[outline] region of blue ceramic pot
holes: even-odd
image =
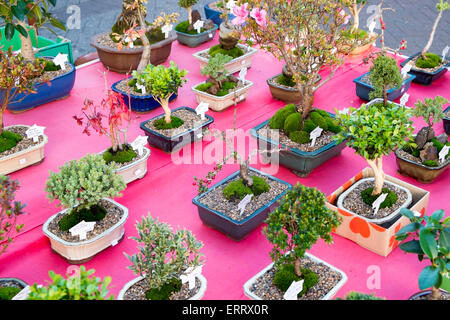
[[[413,67],[409,72],[409,74],[415,75],[415,79],[413,81],[420,84],[426,85],[430,85],[436,80],[442,77],[447,71],[447,69],[450,65],[450,61],[449,61],[439,69],[432,72],[427,71],[420,69],[416,69]],[[403,68],[408,62],[416,57],[422,53],[418,52],[407,59],[400,64]],[[448,59],[448,57],[445,58]]]
[[[216,1],[214,1],[205,5],[204,8],[206,18],[212,20],[215,24],[219,26],[223,21],[221,17],[219,16],[223,13],[222,12],[212,9],[208,6],[212,3]],[[234,14],[228,13],[228,17],[230,21],[231,20],[235,18]]]

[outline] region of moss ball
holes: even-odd
[[[225,90],[230,90],[234,89],[237,85],[235,82],[227,81],[226,81],[222,84],[222,88]]]
[[[326,118],[327,126],[328,126],[328,130],[334,133],[339,133],[342,129],[337,123],[337,121],[330,117],[331,118]]]
[[[327,122],[324,117],[321,116],[319,112],[314,111],[312,112],[311,112],[309,117],[313,122],[316,126],[318,126],[324,130],[328,130],[328,127]]]
[[[308,132],[304,131],[293,131],[295,132],[291,132],[289,136],[289,139],[299,144],[304,144],[309,142],[310,140],[310,135]]]
[[[180,22],[175,28],[176,31],[187,34],[194,35],[198,34],[196,30],[197,29],[188,30],[189,26],[190,26],[189,21],[185,20],[187,21]],[[202,33],[206,30],[203,28],[201,28],[200,33]]]
[[[304,125],[303,130],[307,132],[307,133],[311,133],[317,126],[311,119],[307,119],[304,123]]]
[[[23,138],[22,136],[13,132],[9,131],[3,131],[1,135],[0,136],[0,152],[3,152],[11,149],[15,147]]]
[[[314,272],[309,269],[304,268],[300,268],[302,276],[300,277],[295,274],[295,268],[293,264],[286,264],[281,267],[275,274],[273,282],[275,286],[281,290],[281,291],[286,292],[293,281],[298,281],[302,279],[304,280],[303,286],[303,290],[297,296],[300,297],[308,291],[313,286],[318,283],[318,276]]]
[[[283,75],[278,76],[276,80],[277,83],[284,86],[290,87],[294,87],[296,86],[296,82],[294,81],[293,77],[286,77],[286,76],[282,74]]]
[[[234,59],[244,55],[244,51],[240,48],[236,46],[236,47],[229,49],[223,49],[221,45],[219,44],[214,46],[213,46],[209,49],[209,53],[210,57],[214,57],[216,55],[220,53],[221,54],[230,56]]]
[[[266,180],[263,178],[255,176],[252,176],[253,184],[251,188],[254,195],[257,196],[264,193],[269,191],[270,189],[270,187]]]
[[[300,131],[302,128],[302,123],[303,119],[302,118],[302,114],[297,112],[291,114],[286,118],[283,129],[284,129],[284,132],[288,135],[292,132],[296,131]]]
[[[145,293],[148,300],[168,300],[173,293],[176,292],[180,291],[182,286],[182,282],[178,279],[172,279],[172,280],[165,284],[160,288],[152,288],[146,291]]]
[[[279,130],[284,128],[284,124],[287,117],[291,114],[296,112],[296,106],[293,104],[288,104],[281,109],[276,112],[269,121],[269,125],[270,129],[279,129]]]
[[[1,287],[0,290],[0,301],[10,300],[15,296],[21,291],[21,289],[16,287]]]
[[[171,116],[171,120],[172,120],[170,123],[166,123],[164,117],[156,120],[154,121],[154,125],[156,129],[161,130],[172,129],[177,128],[183,125],[184,123],[185,122],[181,119],[177,117],[173,116]]]
[[[58,223],[58,225],[61,231],[67,231],[82,221],[91,222],[95,221],[96,222],[101,221],[105,217],[107,213],[106,209],[98,205],[94,205],[87,209],[86,208],[79,210],[74,209],[68,214],[63,217]]]
[[[319,113],[322,117],[327,118],[332,118],[330,114],[324,110],[318,109],[314,109],[313,113],[314,112]]]
[[[423,162],[423,165],[430,167],[438,167],[439,165],[439,163],[433,160],[427,160]]]
[[[111,163],[112,162],[121,163],[125,163],[129,162],[134,159],[137,155],[135,151],[128,145],[123,147],[124,150],[118,150],[118,151],[114,153],[110,147],[106,152],[103,153],[103,158],[107,164]]]
[[[213,83],[203,83],[199,85],[194,88],[199,91],[206,92],[212,85],[213,87]]]
[[[236,199],[242,200],[246,195],[251,194],[253,193],[251,188],[250,188],[243,183],[243,180],[238,180],[230,183],[222,190],[222,192],[224,196],[227,200],[238,200]]]
[[[426,53],[425,56],[427,58],[426,60],[421,57],[418,58],[416,62],[416,66],[420,68],[426,68],[424,69],[432,68],[436,67],[440,65],[442,61],[440,57],[438,55],[431,53]]]
[[[392,207],[396,202],[398,198],[397,194],[389,189],[387,188],[383,188],[382,190],[382,194],[387,193],[388,194],[386,198],[381,204],[379,208],[381,209],[383,208]],[[373,188],[374,187],[371,187],[366,189],[361,192],[361,197],[362,199],[367,205],[372,206],[373,202],[381,195],[372,196]]]

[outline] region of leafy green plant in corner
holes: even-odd
[[[412,253],[417,255],[419,261],[429,260],[428,265],[420,272],[418,280],[419,288],[423,290],[431,288],[431,293],[427,298],[431,300],[436,300],[440,298],[440,294],[439,289],[442,285],[443,277],[448,276],[450,263],[450,217],[445,217],[445,210],[437,210],[430,216],[418,214],[406,208],[402,208],[400,212],[412,222],[399,230],[396,235],[396,240],[401,241],[406,241],[398,245],[400,249],[407,253]]]

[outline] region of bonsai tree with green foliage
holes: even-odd
[[[409,240],[400,244],[399,248],[407,253],[417,254],[419,261],[429,260],[429,264],[420,272],[418,280],[419,288],[423,290],[431,288],[431,293],[427,298],[431,300],[436,300],[440,298],[440,294],[439,289],[441,286],[444,276],[448,276],[450,259],[450,217],[445,217],[445,210],[437,210],[431,216],[421,215],[403,207],[400,212],[412,222],[399,230],[396,235],[396,240],[400,241]]]
[[[434,99],[425,97],[423,101],[419,100],[416,102],[415,107],[413,114],[416,117],[421,117],[425,121],[428,126],[428,131],[432,130],[432,125],[443,120],[444,116],[442,109],[442,106],[450,102],[447,99],[441,96],[436,96]]]
[[[367,0],[352,0],[350,6],[348,7],[353,17],[353,23],[351,28],[352,32],[357,32],[359,29],[359,21],[360,23],[359,15],[362,9],[363,9],[367,2]]]
[[[160,103],[165,113],[165,118],[155,122],[155,126],[159,129],[166,129],[177,128],[183,124],[183,120],[179,118],[171,116],[171,110],[169,107],[169,100],[172,95],[177,93],[178,90],[187,80],[183,78],[187,75],[187,70],[180,70],[176,64],[171,60],[169,68],[162,65],[154,66],[150,64],[141,72],[137,71],[133,71],[132,75],[136,78],[137,82],[145,86],[148,93],[159,103]]]
[[[373,196],[371,202],[375,201],[377,196],[382,193],[385,177],[383,170],[383,156],[388,155],[396,148],[401,148],[411,143],[413,129],[411,119],[412,115],[412,111],[404,106],[393,106],[386,108],[381,108],[376,105],[369,106],[364,104],[358,109],[350,108],[348,113],[337,112],[336,119],[343,130],[333,138],[341,142],[346,140],[348,146],[354,149],[357,154],[365,158],[367,162],[373,171],[375,180],[373,189],[370,195]],[[382,205],[389,201],[388,197]]]
[[[129,237],[139,243],[139,252],[131,256],[125,253],[123,254],[131,261],[132,265],[128,267],[135,273],[143,277],[147,288],[146,295],[147,299],[152,300],[168,300],[171,294],[180,290],[182,285],[179,277],[190,267],[195,268],[204,264],[203,254],[198,251],[203,247],[203,243],[196,240],[195,236],[189,231],[185,229],[178,230],[174,233],[170,225],[159,221],[158,218],[152,218],[150,212],[147,217],[143,217],[141,222],[136,223],[138,237]]]
[[[281,291],[286,291],[293,281],[298,281],[304,279],[303,290],[300,295],[304,293],[316,283],[318,278],[312,271],[301,267],[301,261],[305,256],[306,251],[321,238],[328,244],[333,242],[331,231],[340,225],[341,221],[337,213],[327,208],[325,204],[326,200],[325,195],[315,188],[309,188],[297,183],[279,202],[279,206],[272,212],[271,212],[266,220],[267,226],[262,230],[266,237],[273,246],[270,256],[275,263],[276,272],[274,278],[274,283]]]
[[[108,294],[108,286],[111,282],[111,277],[108,276],[103,279],[93,276],[96,270],[92,269],[88,270],[82,265],[79,270],[76,271],[74,275],[67,275],[67,279],[61,275],[57,274],[53,271],[49,271],[49,276],[51,280],[46,286],[38,286],[36,283],[30,286],[30,292],[26,300],[114,300],[114,295],[107,296]]]
[[[110,198],[120,196],[120,192],[125,189],[126,185],[122,177],[116,174],[116,165],[112,164],[106,164],[101,155],[95,154],[89,154],[79,160],[73,160],[65,164],[59,168],[59,172],[54,173],[50,170],[50,176],[47,180],[45,190],[47,193],[47,198],[51,200],[59,200],[58,206],[65,208],[70,208],[70,212],[57,223],[62,231],[67,231],[82,221],[100,221],[106,216],[107,212],[99,203],[103,198]]]
[[[179,0],[178,3],[179,6],[184,8],[187,9],[188,13],[188,20],[189,24],[192,24],[192,6],[196,4],[199,1],[197,0]]]
[[[18,32],[21,42],[21,53],[25,59],[34,62],[36,59],[33,49],[29,28],[31,27],[34,31],[37,40],[37,29],[44,26],[46,23],[50,23],[54,27],[66,31],[65,24],[53,16],[50,12],[50,8],[56,6],[57,0],[2,0],[0,3],[0,17],[5,25],[5,36],[8,41],[12,39],[15,33]],[[46,26],[44,27],[54,33],[54,32],[50,27]]]
[[[369,294],[359,292],[351,291],[348,293],[347,293],[344,299],[340,298],[336,298],[336,300],[385,300],[385,298],[375,296],[375,293]]]

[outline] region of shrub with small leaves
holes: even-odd
[[[425,97],[423,101],[419,100],[415,103],[415,108],[413,111],[413,115],[416,117],[421,117],[427,124],[430,129],[435,123],[440,121],[445,117],[442,110],[442,106],[450,102],[447,99],[441,96],[437,96],[433,99]]]
[[[29,287],[31,291],[28,296],[27,300],[115,300],[113,295],[108,296],[108,286],[111,282],[111,277],[107,276],[102,281],[99,277],[91,276],[95,273],[95,269],[87,270],[84,266],[80,266],[80,269],[74,274],[65,278],[61,275],[57,274],[53,271],[49,271],[49,276],[52,281],[46,286],[38,287],[37,283]]]
[[[370,80],[374,89],[369,94],[370,99],[383,98],[385,107],[388,103],[387,96],[387,90],[389,89],[389,85],[399,89],[402,85],[403,79],[399,68],[396,60],[384,54],[380,54],[373,60],[373,65],[370,69]]]
[[[216,82],[222,87],[222,82],[228,79],[228,71],[224,68],[225,64],[231,61],[232,57],[220,53],[209,59],[207,65],[201,69],[201,74],[207,76],[211,79]]]
[[[345,299],[340,298],[336,298],[336,300],[385,300],[385,298],[375,296],[375,294],[369,294],[352,291],[348,293],[347,293],[345,297]]]

